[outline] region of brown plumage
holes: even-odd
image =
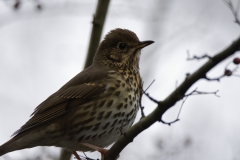
[[[97,51],[92,65],[78,74],[56,92],[50,96],[35,109],[31,116],[30,120],[25,123],[22,127],[13,134],[14,137],[0,147],[0,156],[12,151],[39,146],[55,146],[64,148],[70,151],[91,151],[94,150],[80,143],[86,143],[100,147],[106,147],[117,140],[121,133],[126,131],[132,124],[136,116],[142,96],[142,84],[139,72],[139,64],[140,50],[146,46],[152,44],[154,41],[146,41],[140,42],[135,33],[125,29],[115,29],[108,33],[105,38],[101,43]]]

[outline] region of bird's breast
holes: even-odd
[[[104,92],[96,99],[86,104],[76,111],[72,117],[75,128],[73,131],[69,132],[69,136],[74,135],[75,142],[82,143],[89,143],[95,145],[99,147],[105,147],[111,144],[117,140],[133,123],[136,117],[137,112],[139,108],[142,92],[142,87],[141,80],[139,74],[133,74],[126,72],[109,72],[108,78],[104,82],[106,87]],[[82,148],[78,150],[88,150]]]
[[[123,70],[119,72],[114,74],[110,74],[109,77],[110,83],[106,86],[106,90],[105,93],[112,103],[112,105],[110,106],[105,106],[111,108],[111,109],[114,113],[112,118],[116,120],[116,118],[118,119],[118,123],[121,124],[119,127],[125,130],[131,126],[136,116],[137,111],[138,111],[141,99],[142,91],[142,83],[139,75],[140,74],[129,71],[123,71]]]

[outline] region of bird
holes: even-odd
[[[100,44],[94,56],[92,65],[79,73],[35,108],[29,120],[18,130],[14,133],[9,141],[0,146],[0,156],[13,151],[40,146],[54,146],[63,148],[73,153],[78,160],[82,159],[77,155],[76,151],[93,151],[97,150],[104,154],[108,151],[104,150],[100,150],[115,142],[126,130],[132,126],[139,108],[143,92],[143,83],[139,71],[139,63],[141,50],[145,47],[155,42],[151,40],[140,41],[135,33],[127,29],[116,28],[107,33],[103,40]]]

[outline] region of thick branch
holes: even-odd
[[[204,78],[208,71],[209,71],[222,61],[233,54],[240,49],[240,37],[235,41],[231,44],[231,45],[221,52],[217,54],[213,57],[207,61],[207,62],[191,75],[187,76],[187,77],[181,85],[174,91],[163,101],[158,103],[158,105],[156,109],[150,114],[144,118],[141,118],[139,122],[138,122],[129,129],[128,129],[124,135],[119,138],[117,142],[111,147],[109,151],[106,155],[104,160],[112,160],[131,142],[132,142],[135,137],[140,133],[149,127],[157,121],[160,121],[163,114],[170,108],[179,100],[183,98],[187,90],[196,82],[200,79]]]
[[[91,65],[96,51],[99,44],[102,32],[103,27],[105,20],[108,8],[110,0],[98,0],[97,9],[96,8],[96,13],[93,18],[93,25],[91,35],[90,42],[88,50],[87,58],[86,59],[84,68],[85,68]]]

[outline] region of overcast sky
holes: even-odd
[[[18,129],[26,122],[36,106],[57,90],[71,78],[83,69],[91,31],[91,24],[97,1],[89,0],[76,1],[72,0],[64,0],[52,1],[42,0],[41,3],[43,8],[40,12],[35,9],[36,1],[25,0],[18,11],[13,11],[11,1],[0,1],[0,114],[0,144],[6,142],[12,133]],[[240,35],[240,26],[234,23],[234,19],[232,13],[221,0],[171,0],[167,1],[161,0],[134,0],[130,2],[126,0],[113,0],[110,4],[106,21],[103,31],[103,35],[115,28],[125,28],[134,31],[138,36],[140,40],[152,40],[156,42],[143,50],[140,64],[140,68],[145,88],[155,79],[154,83],[148,91],[152,97],[161,101],[165,98],[176,88],[176,81],[178,85],[184,80],[186,73],[192,73],[206,61],[186,61],[188,49],[192,56],[206,54],[213,55],[224,49]],[[235,160],[240,159],[240,107],[239,103],[240,77],[225,77],[219,82],[209,82],[202,80],[196,83],[190,90],[197,88],[201,91],[211,92],[218,90],[219,97],[212,95],[202,95],[189,97],[183,107],[180,117],[180,121],[169,127],[161,123],[155,124],[135,138],[133,143],[127,146],[120,155],[120,160],[156,160],[160,159],[169,160],[210,160],[214,159],[221,160]],[[8,153],[5,158],[20,160],[28,158],[33,159],[40,154],[41,147]],[[239,52],[212,70],[207,76],[216,77],[222,74],[227,63],[235,57],[240,57]],[[182,102],[179,102],[164,115],[164,121],[170,121],[175,120]],[[144,97],[145,114],[148,114],[157,106],[152,102]],[[52,146],[44,149],[56,155],[60,150]],[[86,153],[90,158],[97,158],[101,156],[97,153]],[[237,0],[233,0],[234,4],[237,4]],[[135,120],[139,120],[140,114]],[[240,70],[236,74],[240,75]],[[233,68],[234,64],[229,66]],[[52,159],[47,157],[43,159]]]

